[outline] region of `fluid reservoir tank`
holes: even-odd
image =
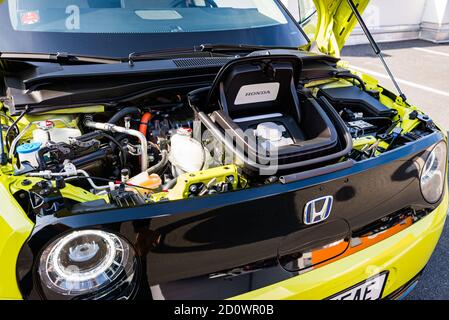
[[[136,191],[144,195],[147,195],[156,192],[160,188],[162,184],[162,180],[160,176],[156,174],[148,174],[148,172],[142,172],[142,173],[138,175],[127,181],[131,185],[143,187],[142,189],[136,187]]]
[[[20,163],[27,161],[31,164],[30,165],[36,168],[39,166],[37,158],[38,152],[41,148],[42,147],[42,143],[38,142],[33,142],[35,143],[29,143],[20,145],[17,149],[17,153],[19,158]]]
[[[179,129],[176,134],[173,135],[171,139],[171,151],[169,157],[170,162],[173,166],[173,170],[176,176],[186,173],[189,173],[207,169],[211,159],[210,153],[203,147],[201,143],[191,137],[191,131],[187,131],[186,129]]]
[[[69,138],[73,138],[81,136],[82,134],[80,130],[75,128],[56,128],[52,121],[43,121],[37,125],[39,128],[33,131],[33,142],[39,142],[45,144],[50,141],[57,143],[69,143]]]

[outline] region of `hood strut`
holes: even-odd
[[[360,25],[376,55],[378,56],[387,72],[398,92],[401,99],[405,102],[407,99],[405,95],[402,91],[397,82],[389,67],[384,58],[382,52],[366,25],[357,8],[354,4],[353,0],[347,0],[349,5]]]

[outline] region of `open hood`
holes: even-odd
[[[318,18],[315,36],[315,39],[318,49],[323,53],[334,56],[339,57],[341,50],[357,23],[357,20],[352,11],[347,1],[348,0],[313,0],[316,6]],[[353,0],[361,15],[369,4],[369,0]]]

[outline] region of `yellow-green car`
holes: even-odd
[[[314,0],[317,11],[315,46],[280,1],[272,0],[3,0],[0,9],[0,299],[57,300],[140,299],[324,299],[347,300],[401,299],[415,286],[441,235],[448,209],[446,133],[404,95],[381,87],[375,78],[354,71],[339,58],[341,49],[359,19],[369,0]],[[311,53],[310,47],[317,47],[322,53]]]

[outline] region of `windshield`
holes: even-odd
[[[0,4],[0,52],[32,52],[45,53],[66,52],[77,54],[119,57],[126,57],[129,53],[134,52],[193,47],[200,44],[240,44],[270,46],[297,47],[304,45],[307,41],[302,31],[277,1],[269,0],[8,0]]]

